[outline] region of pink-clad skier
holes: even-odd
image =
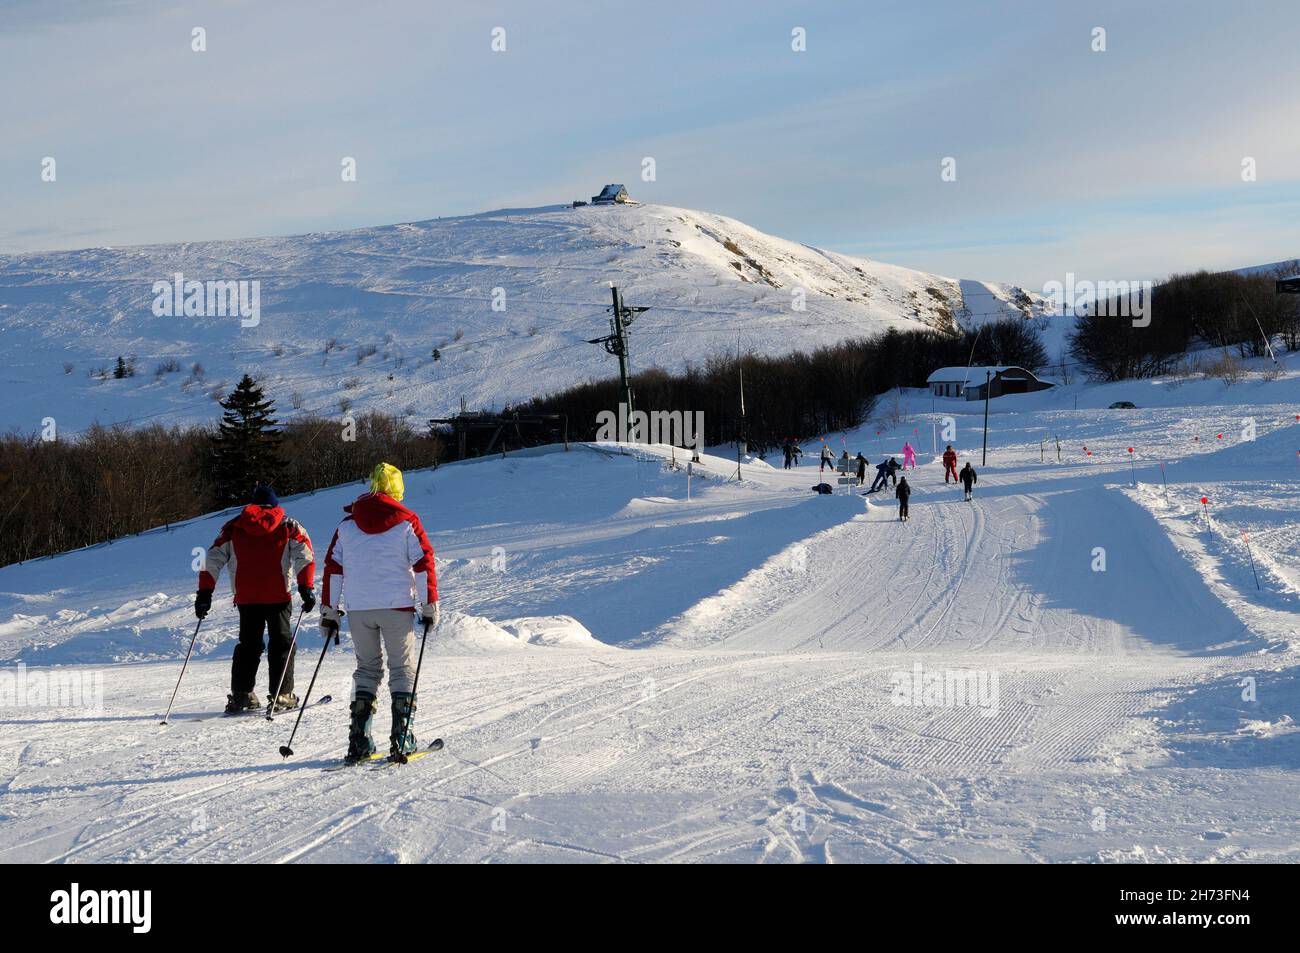
[[[916,456],[915,450],[909,442],[904,444],[903,453],[904,459],[903,463],[904,469],[910,467],[914,469],[917,467]]]

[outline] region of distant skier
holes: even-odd
[[[800,463],[803,452],[802,448],[796,443],[793,447],[794,465],[796,468],[800,466]]]
[[[788,470],[791,469],[794,455],[793,446],[788,440],[783,446],[784,464],[784,469]]]
[[[905,477],[901,477],[897,485],[895,495],[899,503],[899,517],[900,521],[905,521],[909,520],[908,505],[911,489]]]
[[[864,484],[865,480],[866,467],[869,465],[869,462],[860,451],[856,456],[857,470],[857,485],[860,486]]]
[[[365,761],[375,750],[370,727],[387,650],[392,713],[389,754],[414,752],[417,743],[411,727],[416,706],[412,692],[416,661],[412,617],[416,613],[425,629],[436,626],[439,614],[434,553],[417,515],[400,503],[405,493],[401,470],[381,462],[370,475],[370,490],[344,509],[348,514],[336,529],[326,556],[322,592],[322,633],[328,639],[338,632],[341,602],[346,604],[356,654],[347,762]],[[424,586],[417,588],[421,576]]]
[[[959,480],[956,468],[956,464],[958,456],[950,443],[942,456],[942,460],[945,470],[945,484],[949,483],[949,475],[955,483]]]
[[[898,477],[897,476],[898,471],[902,469],[896,458],[892,457],[887,461],[888,475],[892,485],[897,486]]]
[[[825,469],[829,468],[834,472],[834,457],[833,452],[828,445],[823,444],[821,449],[820,460],[819,473],[824,472]]]
[[[910,442],[905,442],[903,450],[904,459],[903,464],[904,469],[909,468],[915,469],[917,466],[916,457],[916,453]]]
[[[315,564],[311,541],[304,527],[284,513],[272,488],[259,482],[252,493],[252,502],[223,527],[204,557],[195,602],[195,615],[202,620],[209,612],[216,584],[223,568],[229,566],[233,599],[239,613],[238,642],[233,652],[231,686],[225,712],[234,713],[262,708],[254,690],[263,649],[263,632],[268,633],[269,693],[281,692],[272,699],[276,710],[296,708],[299,701],[294,693],[290,586],[295,577],[304,612],[310,612],[317,602],[313,591]]]
[[[972,501],[972,487],[977,481],[977,476],[976,472],[968,460],[960,472],[960,481],[964,488],[964,497],[965,501]]]

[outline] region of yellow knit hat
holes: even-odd
[[[382,461],[374,469],[370,477],[370,487],[372,492],[384,494],[399,502],[404,498],[404,483],[403,476],[400,470],[388,463]]]

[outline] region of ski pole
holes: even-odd
[[[320,655],[307,691],[299,708],[297,717],[288,742],[279,748],[279,753],[286,759],[294,754],[291,745],[302,719],[310,695],[326,653],[330,645],[331,639],[337,644],[339,640],[339,631],[336,627],[331,635],[327,635]]]
[[[402,731],[398,736],[399,740],[405,739],[406,735],[409,730],[416,702],[416,694],[425,646],[430,625],[426,624],[423,630],[415,674],[412,685],[410,705],[407,710]],[[408,756],[399,750],[390,755],[390,760],[403,764],[408,763]]]
[[[292,634],[291,643],[287,655],[285,665],[275,692],[269,702],[266,714],[266,720],[273,721],[273,712],[276,701],[279,697],[286,677],[293,662],[297,634],[305,610],[300,608],[300,612]]]
[[[174,689],[164,719],[159,723],[164,726],[169,724],[168,720],[178,691],[192,653],[203,619],[200,618],[194,631],[178,680]]]
[[[1261,588],[1251,548],[1248,534],[1244,530],[1241,534],[1246,546],[1250,560],[1252,571],[1257,588],[1257,590]]]

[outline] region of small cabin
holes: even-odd
[[[1030,370],[1016,366],[975,366],[971,367],[947,367],[936,370],[926,380],[932,396],[984,400],[987,383],[990,399],[1009,394],[1034,392],[1052,387],[1053,383],[1037,378]]]
[[[626,204],[632,202],[624,185],[620,184],[607,184],[598,195],[592,197],[591,205],[618,204]]]

